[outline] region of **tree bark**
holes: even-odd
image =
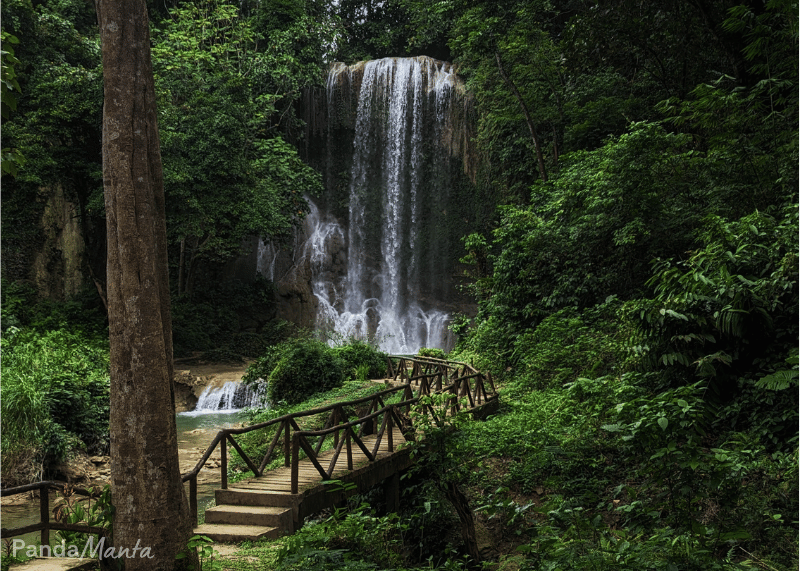
[[[124,561],[126,570],[168,571],[175,567],[175,554],[184,549],[193,529],[179,470],[172,371],[172,343],[163,180],[161,164],[147,12],[145,0],[98,0],[96,5],[101,37],[104,77],[103,146],[103,170],[107,231],[107,292],[109,319],[111,394],[110,424],[115,548],[129,550]]]

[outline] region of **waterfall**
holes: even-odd
[[[321,297],[318,315],[326,322],[333,322],[338,333],[344,336],[373,337],[384,351],[395,353],[413,353],[423,346],[449,348],[448,313],[434,306],[425,307],[419,298],[424,289],[431,290],[440,258],[436,256],[436,234],[420,228],[426,218],[423,209],[440,208],[447,199],[449,180],[426,177],[425,154],[436,155],[431,149],[440,146],[455,78],[451,64],[420,56],[416,58],[387,58],[349,67],[338,65],[331,68],[328,84],[328,101],[334,99],[330,92],[339,84],[356,85],[353,77],[343,82],[336,79],[337,75],[359,73],[361,78],[357,100],[352,165],[349,186],[347,275],[340,309],[335,316],[330,310],[337,305]],[[438,169],[446,172],[448,154],[440,150]]]
[[[275,266],[278,255],[278,251],[274,244],[270,242],[265,242],[262,237],[259,241],[257,252],[257,264],[256,271],[272,282],[275,280]]]
[[[377,343],[382,350],[392,353],[414,353],[421,347],[453,348],[454,338],[448,327],[451,313],[466,304],[457,289],[458,260],[463,254],[460,238],[472,230],[472,222],[480,216],[469,152],[469,104],[463,82],[455,75],[452,64],[422,56],[413,58],[387,58],[349,66],[336,62],[329,70],[324,96],[309,100],[308,161],[318,167],[325,181],[325,195],[314,199],[290,260],[276,260],[276,250],[263,242],[259,249],[259,271],[277,283],[280,315],[297,322],[310,316],[314,327],[336,338],[362,338]]]
[[[264,405],[264,383],[259,383],[255,387],[238,382],[232,381],[226,383],[221,387],[207,386],[199,398],[194,411],[179,414],[194,416],[212,413],[235,413],[244,408],[260,407]]]

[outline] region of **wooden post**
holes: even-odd
[[[331,426],[337,426],[339,423],[340,416],[344,416],[339,414],[339,407],[335,407],[332,412],[332,422]],[[334,448],[338,448],[339,438],[339,432],[337,429],[334,433]]]
[[[299,490],[299,459],[300,437],[299,433],[295,433],[292,438],[291,465],[291,494],[297,494]],[[287,433],[289,428],[287,423]],[[287,457],[288,459],[288,452]]]
[[[345,429],[346,446],[347,458],[347,462],[348,470],[353,470],[353,462],[351,440],[351,428]]]
[[[223,437],[220,442],[221,450],[221,489],[227,489],[227,438]]]
[[[283,422],[284,428],[284,463],[285,467],[291,466],[290,465],[291,441],[290,424],[288,420]]]
[[[387,410],[384,414],[386,415],[387,419],[386,425],[388,430],[387,439],[388,448],[390,453],[394,452],[393,439],[393,416],[394,408]]]
[[[50,540],[49,533],[50,529],[49,518],[49,485],[43,485],[40,489],[40,514],[41,522],[43,526],[41,532],[41,544],[49,546]]]

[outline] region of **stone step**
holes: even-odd
[[[254,541],[265,538],[268,539],[277,539],[281,534],[279,529],[273,527],[248,525],[215,524],[205,523],[194,529],[193,534],[206,536],[216,542],[237,543],[245,541]]]
[[[215,498],[217,506],[228,505],[273,507],[290,508],[298,503],[298,495],[277,491],[257,489],[230,488],[223,490],[219,489],[215,490]]]
[[[249,525],[273,527],[283,532],[291,533],[293,527],[292,510],[287,508],[266,506],[224,505],[219,505],[205,510],[205,523],[212,524]]]

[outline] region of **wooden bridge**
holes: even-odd
[[[412,424],[409,413],[422,397],[436,393],[446,394],[445,408],[439,410],[423,402],[421,408],[436,425],[444,425],[444,416],[466,411],[480,418],[496,407],[498,398],[491,376],[482,374],[467,364],[430,358],[392,357],[388,359],[389,378],[383,380],[388,388],[368,397],[286,415],[256,425],[219,431],[194,469],[182,476],[182,482],[189,482],[189,504],[197,525],[197,477],[216,448],[220,447],[221,486],[216,492],[216,506],[205,511],[205,523],[195,527],[195,532],[219,541],[242,541],[247,539],[272,538],[293,533],[309,515],[339,504],[349,496],[383,483],[388,511],[395,511],[399,502],[399,474],[412,465],[411,447],[403,445],[422,436]],[[102,527],[51,521],[47,491],[53,488],[95,497],[97,492],[74,488],[63,482],[44,481],[0,492],[4,496],[39,490],[41,522],[14,529],[2,529],[1,538],[5,539],[36,531],[40,532],[42,545],[49,545],[51,529],[103,535],[107,531]],[[269,448],[258,464],[241,447],[234,437],[254,431],[274,432]],[[254,475],[248,479],[228,485],[228,443],[232,446]],[[93,561],[58,559],[65,569],[79,569]],[[279,462],[283,455],[283,466],[266,470],[272,460]]]
[[[216,492],[216,506],[205,511],[205,524],[195,527],[195,533],[205,535],[217,541],[238,541],[271,538],[292,533],[300,527],[306,517],[323,509],[338,505],[350,495],[367,490],[383,482],[388,511],[395,511],[399,502],[399,474],[413,463],[409,447],[403,444],[418,438],[408,414],[423,396],[438,392],[449,396],[445,414],[454,414],[465,409],[478,416],[497,404],[497,395],[492,379],[467,364],[429,358],[389,357],[388,362],[389,377],[383,381],[390,387],[371,396],[286,415],[267,422],[241,428],[220,430],[194,469],[182,476],[184,482],[189,482],[189,504],[197,522],[197,476],[216,448],[220,446],[221,487]],[[274,432],[270,446],[259,463],[245,453],[233,437],[255,431]],[[232,446],[254,475],[250,479],[228,485],[227,444]],[[427,413],[437,425],[443,423],[442,412],[424,404]],[[283,466],[267,471],[266,466],[283,454]]]

